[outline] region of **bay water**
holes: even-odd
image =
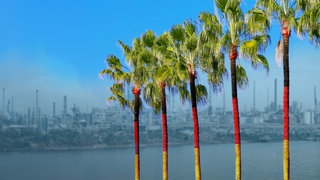
[[[0,152],[0,179],[3,180],[127,180],[134,179],[134,148],[117,148],[115,149],[85,150],[71,151],[18,152]],[[279,180],[283,179],[282,166],[282,142],[270,142],[268,143],[243,143],[241,148],[242,152],[242,179],[247,180]],[[200,148],[201,156],[201,160],[202,180],[209,180],[214,179],[221,180],[230,180],[234,179],[234,161],[235,157],[233,144],[201,144]],[[306,141],[290,142],[291,172],[291,180],[320,180],[320,142]],[[194,180],[194,164],[193,145],[175,145],[169,147],[169,180]],[[142,180],[162,180],[162,150],[161,146],[153,146],[151,147],[141,147],[140,151],[141,177]]]

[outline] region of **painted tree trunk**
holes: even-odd
[[[163,140],[162,144],[163,150],[163,180],[168,180],[168,149],[167,124],[167,112],[166,101],[165,86],[166,86],[164,82],[163,82],[160,84],[161,88],[161,100],[162,118],[162,136]]]
[[[283,47],[283,63],[284,77],[283,106],[283,174],[284,180],[289,180],[290,178],[290,165],[289,136],[289,42],[290,32],[286,34],[283,33],[283,38],[284,42]]]
[[[200,159],[200,155],[199,136],[199,129],[198,120],[197,109],[196,98],[195,79],[196,77],[194,73],[189,73],[190,75],[190,88],[191,94],[192,110],[192,114],[194,126],[194,150],[195,168],[195,179],[197,180],[201,180],[201,172]]]
[[[140,180],[140,162],[139,145],[139,110],[140,100],[139,96],[140,94],[140,88],[133,87],[132,92],[134,95],[134,132],[135,150],[135,180]]]
[[[238,105],[237,90],[237,84],[236,65],[236,60],[238,56],[238,52],[237,51],[236,46],[233,46],[231,51],[229,55],[230,61],[231,76],[232,98],[233,113],[234,121],[234,132],[235,152],[235,179],[237,180],[241,180],[241,147],[240,134],[239,115]]]

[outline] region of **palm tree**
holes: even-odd
[[[277,52],[282,53],[282,57],[278,55],[276,56],[282,58],[283,62],[284,85],[283,98],[283,164],[283,176],[285,180],[290,179],[290,160],[289,137],[289,40],[291,33],[291,29],[295,29],[300,36],[306,33],[310,34],[309,35],[309,39],[317,45],[319,45],[320,29],[319,21],[320,13],[320,0],[297,0],[293,1],[283,0],[259,0],[257,2],[257,6],[267,12],[268,12],[270,18],[274,18],[280,21],[281,27],[281,33],[283,40],[278,42]]]
[[[181,73],[176,73],[181,71],[181,63],[177,62],[175,58],[175,54],[170,51],[172,44],[169,33],[166,32],[157,38],[152,31],[148,31],[143,34],[141,38],[146,51],[150,53],[152,57],[150,62],[147,66],[145,70],[150,72],[150,78],[147,84],[145,84],[143,94],[144,100],[153,108],[156,113],[161,111],[162,115],[162,136],[163,158],[163,178],[164,180],[168,179],[168,141],[167,118],[166,91],[166,86],[173,93],[178,91],[183,104],[188,97],[189,99],[190,94],[186,88],[187,88],[185,81],[181,79]],[[201,99],[203,95],[199,94],[198,95]]]
[[[268,43],[269,39],[268,35],[265,34],[265,30],[269,28],[269,22],[262,11],[256,9],[250,10],[245,16],[240,7],[241,0],[215,0],[216,6],[225,19],[226,25],[226,31],[219,43],[223,52],[229,52],[231,78],[232,96],[232,100],[234,123],[235,152],[236,157],[235,162],[235,177],[237,180],[241,179],[241,146],[240,135],[239,116],[237,92],[237,88],[240,73],[245,74],[244,68],[235,64],[238,57],[238,48],[240,48],[240,53],[244,58],[249,59],[254,67],[261,64],[268,70],[268,63],[265,57],[258,52],[265,49]],[[243,82],[248,81],[245,77]]]
[[[132,107],[134,114],[134,130],[135,152],[135,179],[138,180],[140,179],[140,163],[139,140],[139,114],[140,108],[142,103],[140,99],[140,94],[143,83],[144,85],[148,80],[148,73],[144,70],[146,66],[150,60],[150,56],[144,50],[143,52],[141,42],[138,38],[134,40],[133,47],[128,46],[121,41],[119,43],[123,50],[125,54],[127,63],[130,65],[131,69],[124,69],[119,59],[113,55],[108,56],[106,60],[107,64],[107,68],[101,71],[100,74],[109,76],[115,82],[110,88],[112,95],[106,99],[109,101],[118,101],[122,107]],[[130,83],[133,85],[132,92],[134,96],[133,102],[124,97],[124,91],[125,87],[130,85]]]
[[[183,79],[189,82],[190,94],[192,109],[192,114],[194,129],[194,148],[195,170],[195,179],[201,179],[200,153],[199,136],[199,128],[197,108],[197,102],[206,102],[207,98],[207,92],[206,87],[200,84],[196,85],[197,69],[202,68],[205,72],[209,72],[210,67],[208,65],[212,66],[213,62],[202,62],[214,58],[208,54],[208,50],[211,47],[204,43],[205,39],[209,37],[209,35],[205,36],[203,33],[202,41],[199,34],[197,31],[195,23],[190,21],[186,21],[181,25],[176,25],[172,27],[170,31],[171,41],[171,47],[168,48],[175,54],[175,65],[176,73],[179,77],[179,79]],[[211,76],[214,77],[211,70]],[[182,87],[186,86],[184,83]],[[205,56],[208,59],[204,59]]]
[[[100,72],[100,75],[106,75],[108,76],[116,82],[110,87],[111,96],[107,98],[107,101],[115,101],[119,102],[122,107],[133,107],[134,113],[134,131],[135,153],[135,179],[138,180],[140,179],[140,164],[139,143],[139,115],[140,97],[139,99],[140,91],[140,87],[139,85],[135,85],[132,89],[132,93],[134,94],[134,99],[133,103],[124,96],[125,86],[129,84],[131,80],[132,72],[127,72],[121,67],[125,67],[120,63],[120,60],[116,57],[113,55],[109,55],[106,60],[108,67]]]
[[[134,96],[134,104],[133,108],[134,114],[134,129],[135,149],[135,179],[138,180],[140,179],[140,163],[139,140],[139,110],[142,103],[140,99],[140,94],[142,86],[148,82],[149,78],[149,72],[145,70],[151,59],[152,58],[148,52],[144,51],[143,44],[140,38],[136,38],[133,43],[133,47],[131,47],[125,44],[121,41],[119,41],[119,44],[122,48],[126,57],[126,61],[132,68],[131,77],[131,81],[133,84],[132,92]]]
[[[153,108],[156,113],[161,111],[162,115],[162,131],[163,167],[163,180],[168,180],[168,143],[167,120],[167,116],[166,93],[166,86],[169,85],[169,87],[173,86],[175,82],[174,81],[176,76],[174,70],[171,65],[172,59],[171,54],[167,49],[169,45],[169,33],[164,33],[158,37],[155,36],[154,32],[148,31],[142,35],[141,39],[143,43],[146,52],[149,52],[151,55],[151,60],[145,70],[151,73],[150,79],[144,88],[143,96],[146,102]]]
[[[198,116],[197,114],[195,82],[196,74],[194,63],[196,57],[197,41],[198,43],[195,25],[190,22],[185,22],[184,26],[180,25],[173,26],[170,31],[170,34],[173,42],[172,45],[172,50],[176,55],[177,63],[180,63],[184,70],[188,70],[180,73],[185,77],[182,79],[186,79],[188,73],[189,79],[191,96],[192,108],[192,114],[194,126],[194,148],[195,170],[195,176],[196,180],[201,179],[200,158],[199,149],[199,135]]]

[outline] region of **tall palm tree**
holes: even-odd
[[[134,114],[134,128],[135,150],[135,179],[138,180],[140,179],[140,163],[139,140],[139,110],[142,103],[140,99],[140,94],[142,86],[148,82],[149,78],[149,72],[145,70],[146,66],[148,65],[152,58],[150,54],[144,50],[142,42],[140,38],[136,38],[133,42],[133,46],[131,47],[125,44],[121,41],[119,41],[119,44],[123,50],[126,58],[126,62],[131,66],[131,81],[133,85],[132,92],[134,96],[134,104],[133,108]]]
[[[140,91],[140,87],[137,83],[132,89],[132,93],[134,94],[134,98],[133,102],[128,99],[124,96],[125,87],[131,82],[132,71],[127,73],[122,67],[124,67],[120,62],[118,58],[113,55],[109,55],[106,60],[107,64],[107,68],[101,71],[99,75],[107,75],[116,82],[110,87],[111,96],[107,98],[107,101],[118,101],[123,108],[128,107],[133,108],[134,116],[134,131],[135,153],[135,179],[138,180],[140,179],[140,163],[139,142],[139,117],[140,97],[139,99]]]
[[[173,42],[172,45],[172,49],[174,53],[176,53],[177,62],[181,64],[185,71],[181,72],[185,80],[189,74],[189,79],[191,96],[192,110],[192,114],[194,126],[194,148],[195,170],[195,179],[201,179],[200,159],[199,146],[199,133],[198,118],[197,111],[195,83],[196,73],[195,65],[194,61],[196,60],[197,39],[196,28],[194,24],[190,22],[187,22],[183,25],[176,25],[171,28],[170,33]]]
[[[134,130],[135,152],[135,179],[138,180],[140,179],[140,163],[139,140],[139,114],[140,108],[142,103],[140,99],[140,94],[143,83],[144,85],[148,80],[148,73],[144,70],[147,64],[150,60],[150,56],[144,50],[143,52],[141,42],[138,38],[134,40],[133,47],[128,46],[121,41],[119,41],[119,44],[122,48],[126,57],[126,62],[130,65],[130,69],[128,68],[124,69],[119,59],[113,55],[108,56],[106,60],[107,64],[107,68],[101,71],[100,74],[109,76],[114,82],[114,83],[110,88],[112,95],[106,99],[110,101],[114,100],[119,102],[122,107],[132,107],[134,114]],[[133,85],[132,92],[134,96],[133,102],[124,97],[124,88],[131,84]]]
[[[216,38],[216,33],[213,31],[209,31],[209,22],[212,22],[211,27],[219,26],[213,23],[214,19],[209,18],[213,18],[207,14],[199,17],[202,22],[207,24],[208,28],[207,26],[200,34],[197,30],[195,23],[191,21],[186,21],[181,25],[177,25],[172,27],[170,31],[171,41],[172,39],[171,47],[168,49],[175,54],[176,64],[175,62],[178,77],[184,80],[189,83],[192,111],[192,115],[194,131],[194,149],[195,171],[195,179],[201,179],[200,153],[199,136],[199,127],[197,107],[197,102],[206,102],[207,98],[207,92],[206,87],[200,84],[196,85],[197,74],[197,70],[201,69],[208,74],[209,82],[214,83],[214,79],[219,79],[217,74],[220,74],[213,70],[218,64],[220,65],[214,56],[215,54],[209,52],[212,50],[211,43],[209,46],[209,41]],[[220,73],[224,75],[224,72]]]
[[[215,0],[215,4],[219,11],[224,16],[225,28],[225,33],[219,43],[223,52],[228,52],[230,61],[232,96],[232,100],[234,123],[235,152],[236,157],[235,160],[235,179],[240,180],[241,178],[241,148],[240,133],[239,116],[237,92],[237,85],[239,85],[239,73],[244,74],[244,69],[240,66],[235,64],[238,57],[238,48],[240,49],[240,53],[244,58],[249,59],[254,67],[261,64],[268,70],[268,63],[265,57],[258,52],[264,50],[268,44],[269,38],[265,31],[265,30],[269,28],[269,22],[262,11],[256,9],[250,10],[245,16],[240,7],[241,0]]]
[[[289,41],[291,33],[291,29],[295,29],[300,36],[306,33],[310,34],[309,35],[309,39],[317,45],[319,45],[320,29],[319,21],[320,13],[320,0],[296,0],[292,1],[286,0],[257,0],[257,6],[262,9],[268,13],[270,18],[274,18],[280,21],[281,27],[281,33],[283,40],[278,42],[277,52],[283,53],[281,58],[281,54],[280,57],[283,61],[284,89],[283,94],[283,176],[285,180],[290,179],[290,159],[289,136]]]
[[[171,65],[172,59],[171,53],[167,49],[169,45],[169,34],[164,32],[161,36],[157,37],[155,35],[152,31],[148,31],[143,34],[141,38],[144,45],[145,50],[151,54],[151,59],[150,63],[146,66],[146,71],[150,72],[150,79],[144,88],[143,96],[146,102],[157,112],[161,111],[162,115],[162,131],[163,167],[163,180],[168,180],[168,141],[167,118],[166,91],[166,86],[171,87],[175,84],[176,76],[174,69]]]

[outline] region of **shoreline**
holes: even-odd
[[[0,150],[0,153],[21,152],[53,152],[74,151],[87,151],[103,150],[122,149],[126,149],[130,148],[134,149],[134,144],[129,144],[131,145],[117,145],[113,146],[107,145],[95,145],[91,146],[73,147],[55,147],[35,148],[26,148],[8,149],[4,149]],[[278,140],[262,141],[250,141],[245,140],[241,141],[242,144],[257,143],[266,143],[283,142]],[[225,144],[233,144],[233,142],[210,142],[212,143],[206,142],[200,142],[200,146],[203,145]],[[156,143],[154,144],[140,144],[140,148],[157,147],[161,147],[162,145],[163,144]],[[189,145],[193,145],[193,143],[168,143],[169,147]],[[291,140],[291,142],[297,142],[301,141],[310,142],[317,142],[320,140],[314,140],[306,139],[302,140],[300,139],[298,140]]]

